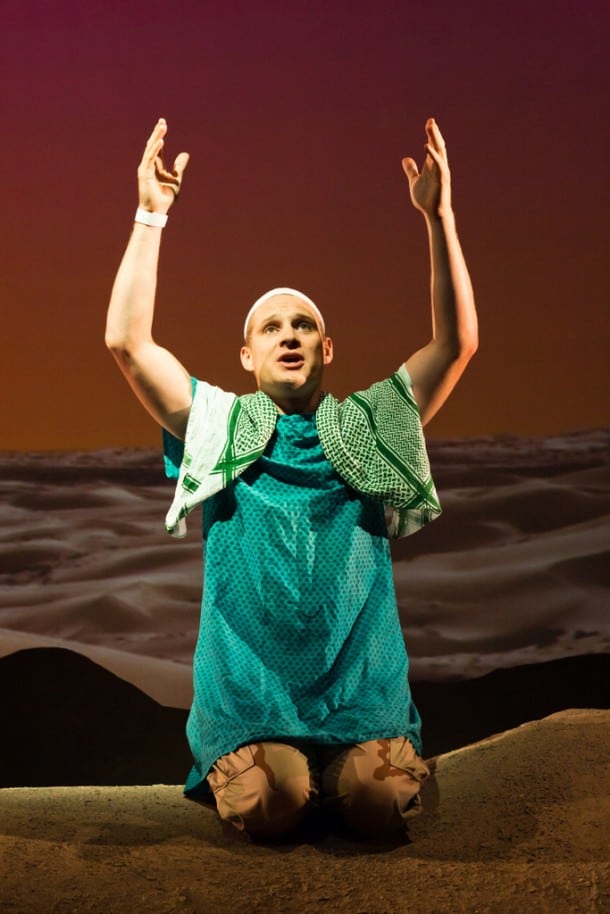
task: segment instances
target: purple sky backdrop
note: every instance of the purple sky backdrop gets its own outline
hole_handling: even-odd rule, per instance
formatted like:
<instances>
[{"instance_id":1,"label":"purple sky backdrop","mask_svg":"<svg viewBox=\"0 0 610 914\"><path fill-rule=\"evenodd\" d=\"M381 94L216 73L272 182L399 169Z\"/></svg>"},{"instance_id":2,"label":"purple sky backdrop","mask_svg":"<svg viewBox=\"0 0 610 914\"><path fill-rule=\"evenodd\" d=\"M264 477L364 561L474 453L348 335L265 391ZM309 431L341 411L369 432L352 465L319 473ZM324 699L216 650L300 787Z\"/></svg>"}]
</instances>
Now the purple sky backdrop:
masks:
<instances>
[{"instance_id":1,"label":"purple sky backdrop","mask_svg":"<svg viewBox=\"0 0 610 914\"><path fill-rule=\"evenodd\" d=\"M328 2L98 2L10 0L2 3L0 102L4 132L4 229L1 284L4 342L0 374L6 411L1 449L70 449L157 444L158 431L131 394L103 345L104 309L136 206L135 171L145 139L159 115L169 120L168 153L191 152L182 197L165 229L155 333L196 376L243 393L252 382L239 366L240 329L249 303L272 285L295 285L310 294L323 309L337 352L326 385L340 396L386 376L429 338L427 242L422 217L412 209L399 159L409 153L422 162L425 117L435 115L448 142L458 227L475 285L481 325L481 349L448 403L427 429L432 437L502 433L545 434L607 423L608 357L607 211L608 207L608 7L597 0L490 3Z\"/></svg>"}]
</instances>

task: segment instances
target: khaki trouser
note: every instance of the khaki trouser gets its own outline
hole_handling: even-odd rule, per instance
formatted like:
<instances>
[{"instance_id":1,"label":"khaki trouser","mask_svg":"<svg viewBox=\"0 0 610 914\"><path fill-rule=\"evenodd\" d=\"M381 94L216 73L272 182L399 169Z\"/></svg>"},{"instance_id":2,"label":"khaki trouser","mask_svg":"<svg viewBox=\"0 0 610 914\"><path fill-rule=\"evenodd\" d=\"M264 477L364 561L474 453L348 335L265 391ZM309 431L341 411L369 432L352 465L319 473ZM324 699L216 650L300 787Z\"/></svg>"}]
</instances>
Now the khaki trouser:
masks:
<instances>
[{"instance_id":1,"label":"khaki trouser","mask_svg":"<svg viewBox=\"0 0 610 914\"><path fill-rule=\"evenodd\" d=\"M420 787L430 772L408 739L402 737L394 737L341 746L325 746L296 742L263 742L246 745L218 759L207 778L215 797L220 818L253 835L267 837L287 832L297 826L311 808L319 803L337 812L353 830L365 835L384 835L398 831L409 818L420 811Z\"/></svg>"}]
</instances>

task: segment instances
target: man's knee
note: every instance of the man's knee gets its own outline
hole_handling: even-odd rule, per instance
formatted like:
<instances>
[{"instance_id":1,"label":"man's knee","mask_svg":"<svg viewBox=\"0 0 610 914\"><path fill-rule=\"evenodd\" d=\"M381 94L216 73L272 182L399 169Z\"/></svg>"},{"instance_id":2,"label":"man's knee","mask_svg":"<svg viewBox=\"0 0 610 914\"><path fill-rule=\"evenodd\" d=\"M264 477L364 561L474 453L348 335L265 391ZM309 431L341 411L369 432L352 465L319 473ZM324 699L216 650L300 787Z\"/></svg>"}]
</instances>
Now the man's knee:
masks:
<instances>
[{"instance_id":1,"label":"man's knee","mask_svg":"<svg viewBox=\"0 0 610 914\"><path fill-rule=\"evenodd\" d=\"M421 803L419 794L421 785L429 773L428 768L416 752L410 741L402 737L397 737L356 744L337 756L322 774L322 788L330 803L339 813L349 827L362 834L373 835L391 834L401 829L408 819L420 811Z\"/></svg>"},{"instance_id":2,"label":"man's knee","mask_svg":"<svg viewBox=\"0 0 610 914\"><path fill-rule=\"evenodd\" d=\"M248 745L219 758L208 775L208 781L214 793L219 814L223 820L230 821L236 828L246 831L253 836L270 837L291 831L301 822L317 793L308 758L297 748L287 744L272 742L262 742Z\"/></svg>"}]
</instances>

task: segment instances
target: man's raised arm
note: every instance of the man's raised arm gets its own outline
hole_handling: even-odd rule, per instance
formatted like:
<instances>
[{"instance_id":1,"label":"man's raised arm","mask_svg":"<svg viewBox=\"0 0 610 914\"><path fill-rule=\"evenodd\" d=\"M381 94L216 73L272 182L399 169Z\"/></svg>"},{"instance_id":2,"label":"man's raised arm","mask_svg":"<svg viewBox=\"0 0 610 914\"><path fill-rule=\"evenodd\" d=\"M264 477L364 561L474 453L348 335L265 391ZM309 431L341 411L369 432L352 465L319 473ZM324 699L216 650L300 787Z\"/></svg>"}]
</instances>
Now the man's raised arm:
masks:
<instances>
[{"instance_id":1,"label":"man's raised arm","mask_svg":"<svg viewBox=\"0 0 610 914\"><path fill-rule=\"evenodd\" d=\"M192 398L190 377L187 371L171 353L155 343L152 333L158 262L162 228L152 223L159 222L152 214L166 215L179 192L189 154L182 153L176 158L172 172L166 169L161 154L168 125L160 118L148 140L138 171L139 215L145 222L136 221L114 283L107 315L105 341L137 396L156 421L177 437L184 438Z\"/></svg>"},{"instance_id":2,"label":"man's raised arm","mask_svg":"<svg viewBox=\"0 0 610 914\"><path fill-rule=\"evenodd\" d=\"M451 199L450 175L444 140L434 120L430 119L426 124L427 137L425 162L420 173L414 160L410 158L403 159L403 168L408 178L412 202L424 215L428 232L431 263L432 340L407 360L406 365L413 382L413 392L419 407L423 425L430 420L447 399L478 346L478 325L471 282L456 231Z\"/></svg>"}]
</instances>

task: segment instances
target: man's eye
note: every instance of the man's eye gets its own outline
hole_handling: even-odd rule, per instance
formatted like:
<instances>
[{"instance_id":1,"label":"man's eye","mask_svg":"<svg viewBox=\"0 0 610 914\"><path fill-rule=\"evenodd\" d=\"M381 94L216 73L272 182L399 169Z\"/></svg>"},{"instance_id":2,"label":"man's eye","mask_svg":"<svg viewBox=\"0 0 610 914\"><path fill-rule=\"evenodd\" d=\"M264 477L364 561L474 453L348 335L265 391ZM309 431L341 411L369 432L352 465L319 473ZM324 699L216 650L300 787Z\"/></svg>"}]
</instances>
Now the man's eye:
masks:
<instances>
[{"instance_id":1,"label":"man's eye","mask_svg":"<svg viewBox=\"0 0 610 914\"><path fill-rule=\"evenodd\" d=\"M313 324L307 321L300 321L298 325L298 329L310 330L314 329L313 328Z\"/></svg>"},{"instance_id":2,"label":"man's eye","mask_svg":"<svg viewBox=\"0 0 610 914\"><path fill-rule=\"evenodd\" d=\"M276 330L277 329L277 325L268 325L264 328L263 332L266 333L272 332Z\"/></svg>"}]
</instances>

